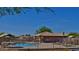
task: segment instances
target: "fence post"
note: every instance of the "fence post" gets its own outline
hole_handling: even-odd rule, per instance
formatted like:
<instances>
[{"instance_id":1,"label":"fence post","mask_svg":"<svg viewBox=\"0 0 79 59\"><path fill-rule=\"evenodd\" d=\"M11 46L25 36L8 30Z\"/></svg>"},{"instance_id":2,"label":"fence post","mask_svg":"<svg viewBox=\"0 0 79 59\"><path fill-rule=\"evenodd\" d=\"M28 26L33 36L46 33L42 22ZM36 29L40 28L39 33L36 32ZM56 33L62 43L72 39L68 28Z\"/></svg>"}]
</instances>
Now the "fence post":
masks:
<instances>
[{"instance_id":1,"label":"fence post","mask_svg":"<svg viewBox=\"0 0 79 59\"><path fill-rule=\"evenodd\" d=\"M53 46L52 46L54 49L54 43L53 41Z\"/></svg>"}]
</instances>

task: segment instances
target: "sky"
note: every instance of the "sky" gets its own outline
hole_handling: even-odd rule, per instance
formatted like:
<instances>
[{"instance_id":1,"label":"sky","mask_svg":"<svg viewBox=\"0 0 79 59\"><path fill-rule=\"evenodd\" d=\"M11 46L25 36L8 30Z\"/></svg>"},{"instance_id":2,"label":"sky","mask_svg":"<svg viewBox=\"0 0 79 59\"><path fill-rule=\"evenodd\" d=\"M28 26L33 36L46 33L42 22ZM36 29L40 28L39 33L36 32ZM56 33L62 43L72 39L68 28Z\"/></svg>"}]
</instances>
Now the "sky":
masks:
<instances>
[{"instance_id":1,"label":"sky","mask_svg":"<svg viewBox=\"0 0 79 59\"><path fill-rule=\"evenodd\" d=\"M52 29L53 32L79 32L79 8L77 7L51 7L53 8L50 8L54 10L56 14L55 14L50 11L46 11L44 10L39 13L39 14L34 11L33 9L29 10L26 11L26 14L14 15L8 15L0 17L0 32L4 32L18 35L27 34L34 34L36 30L43 26L45 26L51 29Z\"/></svg>"}]
</instances>

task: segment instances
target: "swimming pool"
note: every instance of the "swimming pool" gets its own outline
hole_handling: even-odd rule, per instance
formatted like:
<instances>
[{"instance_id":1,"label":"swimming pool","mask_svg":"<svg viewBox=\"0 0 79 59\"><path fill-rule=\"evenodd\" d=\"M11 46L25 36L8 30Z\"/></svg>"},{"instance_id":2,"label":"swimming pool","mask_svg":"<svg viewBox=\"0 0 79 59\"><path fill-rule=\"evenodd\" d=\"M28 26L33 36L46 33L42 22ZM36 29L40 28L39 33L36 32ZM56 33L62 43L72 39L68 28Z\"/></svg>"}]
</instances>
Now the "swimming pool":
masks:
<instances>
[{"instance_id":1,"label":"swimming pool","mask_svg":"<svg viewBox=\"0 0 79 59\"><path fill-rule=\"evenodd\" d=\"M16 43L15 46L18 47L31 47L36 45L32 43L31 43Z\"/></svg>"},{"instance_id":2,"label":"swimming pool","mask_svg":"<svg viewBox=\"0 0 79 59\"><path fill-rule=\"evenodd\" d=\"M18 48L29 47L36 47L37 44L33 43L14 43L16 44L8 45L9 48Z\"/></svg>"}]
</instances>

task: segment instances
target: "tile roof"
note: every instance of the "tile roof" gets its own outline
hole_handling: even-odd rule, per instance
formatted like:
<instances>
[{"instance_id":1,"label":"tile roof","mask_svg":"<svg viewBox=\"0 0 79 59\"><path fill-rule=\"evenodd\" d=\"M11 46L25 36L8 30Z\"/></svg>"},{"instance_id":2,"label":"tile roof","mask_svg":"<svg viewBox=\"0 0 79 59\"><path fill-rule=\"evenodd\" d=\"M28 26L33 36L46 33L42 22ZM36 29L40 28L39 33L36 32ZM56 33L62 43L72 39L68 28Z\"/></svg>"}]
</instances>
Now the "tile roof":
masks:
<instances>
[{"instance_id":1,"label":"tile roof","mask_svg":"<svg viewBox=\"0 0 79 59\"><path fill-rule=\"evenodd\" d=\"M35 35L36 36L65 36L65 34L61 33L53 33L47 32L43 32Z\"/></svg>"}]
</instances>

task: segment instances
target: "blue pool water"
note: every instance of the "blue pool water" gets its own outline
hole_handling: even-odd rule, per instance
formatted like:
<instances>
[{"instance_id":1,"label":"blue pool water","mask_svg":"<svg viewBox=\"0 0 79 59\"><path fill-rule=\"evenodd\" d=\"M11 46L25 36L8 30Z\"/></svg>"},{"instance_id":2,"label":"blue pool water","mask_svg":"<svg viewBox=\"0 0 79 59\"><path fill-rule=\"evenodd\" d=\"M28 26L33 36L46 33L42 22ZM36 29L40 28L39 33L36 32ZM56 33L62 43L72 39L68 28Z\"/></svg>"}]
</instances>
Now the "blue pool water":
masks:
<instances>
[{"instance_id":1,"label":"blue pool water","mask_svg":"<svg viewBox=\"0 0 79 59\"><path fill-rule=\"evenodd\" d=\"M36 46L32 43L16 43L15 46L18 47L27 47Z\"/></svg>"}]
</instances>

